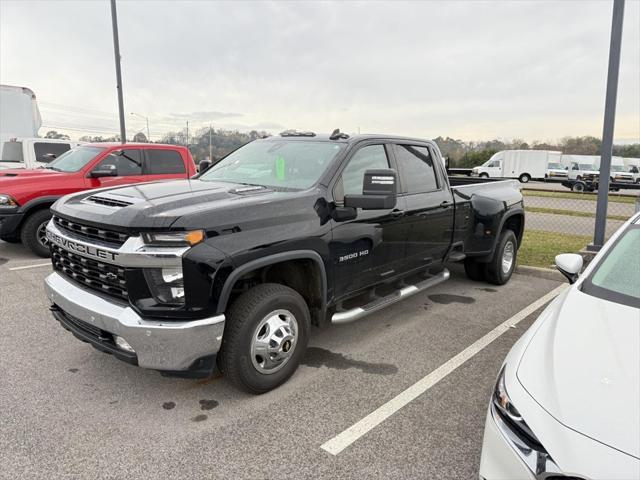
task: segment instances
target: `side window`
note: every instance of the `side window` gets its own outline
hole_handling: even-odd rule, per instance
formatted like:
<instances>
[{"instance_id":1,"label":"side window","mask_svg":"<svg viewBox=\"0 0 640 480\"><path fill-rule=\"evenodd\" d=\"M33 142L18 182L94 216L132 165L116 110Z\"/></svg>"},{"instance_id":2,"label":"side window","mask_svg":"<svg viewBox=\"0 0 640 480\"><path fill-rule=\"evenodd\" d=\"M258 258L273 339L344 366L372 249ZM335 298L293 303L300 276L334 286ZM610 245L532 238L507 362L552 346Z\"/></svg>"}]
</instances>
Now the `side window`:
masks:
<instances>
[{"instance_id":1,"label":"side window","mask_svg":"<svg viewBox=\"0 0 640 480\"><path fill-rule=\"evenodd\" d=\"M345 194L363 194L363 180L365 171L369 169L389 169L389 164L385 150L384 145L370 145L361 148L353 155L348 164L342 173L343 190Z\"/></svg>"},{"instance_id":2,"label":"side window","mask_svg":"<svg viewBox=\"0 0 640 480\"><path fill-rule=\"evenodd\" d=\"M34 145L34 149L37 162L48 163L69 150L71 148L69 144L61 143L36 142Z\"/></svg>"},{"instance_id":3,"label":"side window","mask_svg":"<svg viewBox=\"0 0 640 480\"><path fill-rule=\"evenodd\" d=\"M148 164L147 169L149 174L173 174L186 173L185 165L179 153L173 150L152 149L146 151Z\"/></svg>"},{"instance_id":4,"label":"side window","mask_svg":"<svg viewBox=\"0 0 640 480\"><path fill-rule=\"evenodd\" d=\"M142 175L142 158L141 151L136 149L134 150L126 149L119 151L115 151L109 154L106 158L101 161L100 166L113 165L117 167L118 176L125 176Z\"/></svg>"},{"instance_id":5,"label":"side window","mask_svg":"<svg viewBox=\"0 0 640 480\"><path fill-rule=\"evenodd\" d=\"M579 170L578 164L577 163L573 163L572 168L572 170Z\"/></svg>"},{"instance_id":6,"label":"side window","mask_svg":"<svg viewBox=\"0 0 640 480\"><path fill-rule=\"evenodd\" d=\"M405 188L409 194L421 193L430 191L437 190L439 187L435 172L433 159L427 147L406 145L397 145L395 149L398 166Z\"/></svg>"}]
</instances>

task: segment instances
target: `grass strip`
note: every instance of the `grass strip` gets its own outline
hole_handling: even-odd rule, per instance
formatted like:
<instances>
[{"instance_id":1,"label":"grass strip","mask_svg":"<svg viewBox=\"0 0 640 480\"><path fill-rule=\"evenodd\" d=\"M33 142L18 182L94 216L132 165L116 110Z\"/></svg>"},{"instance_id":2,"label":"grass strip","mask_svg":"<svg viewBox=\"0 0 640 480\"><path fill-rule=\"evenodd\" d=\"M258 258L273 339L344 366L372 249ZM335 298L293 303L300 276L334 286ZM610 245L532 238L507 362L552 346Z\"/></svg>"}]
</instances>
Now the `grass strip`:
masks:
<instances>
[{"instance_id":1,"label":"grass strip","mask_svg":"<svg viewBox=\"0 0 640 480\"><path fill-rule=\"evenodd\" d=\"M569 216L578 217L595 218L595 213L571 210L541 207L537 207L525 206L525 212L543 213L548 214ZM607 215L607 220L615 220L626 221L629 217L622 215Z\"/></svg>"},{"instance_id":2,"label":"grass strip","mask_svg":"<svg viewBox=\"0 0 640 480\"><path fill-rule=\"evenodd\" d=\"M597 194L587 193L557 192L552 191L532 190L522 189L522 194L525 196L548 197L554 198L569 199L584 200L597 202ZM633 204L636 202L636 197L632 196L614 195L608 195L609 202Z\"/></svg>"},{"instance_id":3,"label":"grass strip","mask_svg":"<svg viewBox=\"0 0 640 480\"><path fill-rule=\"evenodd\" d=\"M555 256L561 253L577 253L582 249L592 240L591 236L567 234L535 230L525 230L522 244L518 253L518 263L522 265L533 266L546 268L553 267Z\"/></svg>"}]
</instances>

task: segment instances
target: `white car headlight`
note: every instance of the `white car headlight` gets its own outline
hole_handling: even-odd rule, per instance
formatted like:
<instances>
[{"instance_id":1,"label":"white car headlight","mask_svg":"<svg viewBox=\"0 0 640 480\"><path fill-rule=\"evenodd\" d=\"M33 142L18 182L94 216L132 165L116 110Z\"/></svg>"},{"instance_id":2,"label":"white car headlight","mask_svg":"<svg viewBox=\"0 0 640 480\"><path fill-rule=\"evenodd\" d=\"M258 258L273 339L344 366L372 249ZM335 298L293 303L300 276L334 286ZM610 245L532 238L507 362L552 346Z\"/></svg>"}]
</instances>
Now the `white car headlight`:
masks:
<instances>
[{"instance_id":1,"label":"white car headlight","mask_svg":"<svg viewBox=\"0 0 640 480\"><path fill-rule=\"evenodd\" d=\"M545 451L541 443L526 423L508 395L505 385L505 367L503 367L498 377L492 398L492 403L497 413L500 417L521 440L531 447L539 451Z\"/></svg>"}]
</instances>

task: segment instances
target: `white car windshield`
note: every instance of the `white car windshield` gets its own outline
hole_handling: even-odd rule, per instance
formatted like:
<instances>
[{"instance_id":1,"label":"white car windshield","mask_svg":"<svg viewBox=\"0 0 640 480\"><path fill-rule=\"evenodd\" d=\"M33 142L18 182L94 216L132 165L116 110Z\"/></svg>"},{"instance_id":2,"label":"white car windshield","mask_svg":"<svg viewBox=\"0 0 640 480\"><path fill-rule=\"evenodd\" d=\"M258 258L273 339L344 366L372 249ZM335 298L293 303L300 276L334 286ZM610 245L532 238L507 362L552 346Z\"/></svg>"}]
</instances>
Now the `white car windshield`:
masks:
<instances>
[{"instance_id":1,"label":"white car windshield","mask_svg":"<svg viewBox=\"0 0 640 480\"><path fill-rule=\"evenodd\" d=\"M580 170L587 171L596 171L597 169L595 165L593 164L579 164L579 166Z\"/></svg>"},{"instance_id":2,"label":"white car windshield","mask_svg":"<svg viewBox=\"0 0 640 480\"><path fill-rule=\"evenodd\" d=\"M640 308L640 254L640 224L627 229L617 241L585 282L583 288L583 292L608 300Z\"/></svg>"},{"instance_id":3,"label":"white car windshield","mask_svg":"<svg viewBox=\"0 0 640 480\"><path fill-rule=\"evenodd\" d=\"M559 163L549 163L548 166L549 169L559 169L564 170L565 168L564 166Z\"/></svg>"}]
</instances>

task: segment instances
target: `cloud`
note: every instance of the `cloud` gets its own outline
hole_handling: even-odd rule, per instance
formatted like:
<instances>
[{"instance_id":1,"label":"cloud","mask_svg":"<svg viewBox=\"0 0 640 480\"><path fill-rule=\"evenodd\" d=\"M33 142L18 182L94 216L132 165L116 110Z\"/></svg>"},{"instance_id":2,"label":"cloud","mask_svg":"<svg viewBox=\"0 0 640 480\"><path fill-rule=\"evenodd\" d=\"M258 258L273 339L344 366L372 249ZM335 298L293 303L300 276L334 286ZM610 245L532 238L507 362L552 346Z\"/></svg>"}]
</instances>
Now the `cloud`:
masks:
<instances>
[{"instance_id":1,"label":"cloud","mask_svg":"<svg viewBox=\"0 0 640 480\"><path fill-rule=\"evenodd\" d=\"M170 2L149 0L118 2L125 108L150 117L152 133L181 127L187 121L205 126L211 123L277 131L283 127L326 132L334 130L405 134L423 137L449 136L468 139L495 138L554 139L569 135L601 135L611 20L611 2L492 1L444 2ZM68 106L67 112L42 109L45 123L56 119L80 127L82 122L99 127L99 116L76 117L78 107L117 114L109 8L107 2L0 2L0 82L31 87L41 100ZM640 2L626 2L617 116L616 137L640 138ZM141 128L143 120L128 117L133 128Z\"/></svg>"}]
</instances>

